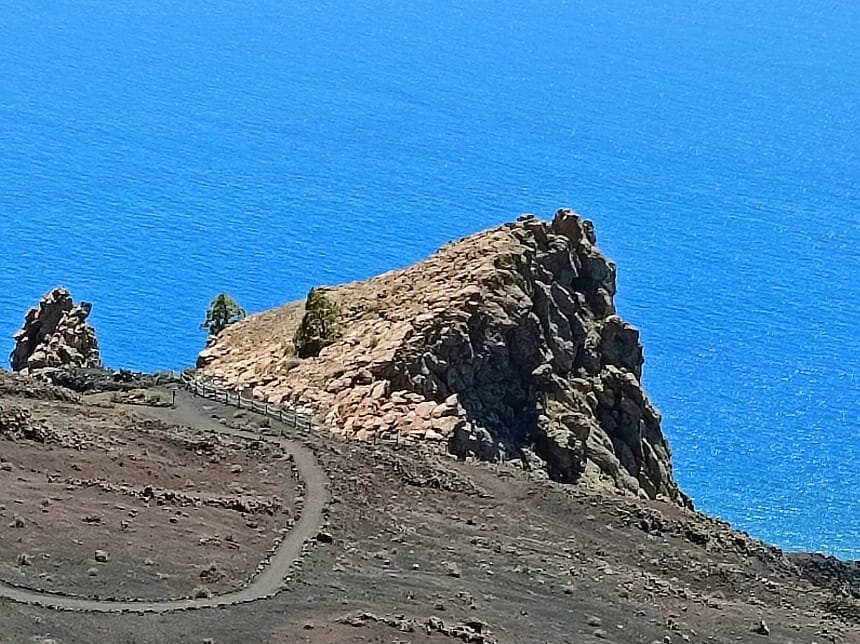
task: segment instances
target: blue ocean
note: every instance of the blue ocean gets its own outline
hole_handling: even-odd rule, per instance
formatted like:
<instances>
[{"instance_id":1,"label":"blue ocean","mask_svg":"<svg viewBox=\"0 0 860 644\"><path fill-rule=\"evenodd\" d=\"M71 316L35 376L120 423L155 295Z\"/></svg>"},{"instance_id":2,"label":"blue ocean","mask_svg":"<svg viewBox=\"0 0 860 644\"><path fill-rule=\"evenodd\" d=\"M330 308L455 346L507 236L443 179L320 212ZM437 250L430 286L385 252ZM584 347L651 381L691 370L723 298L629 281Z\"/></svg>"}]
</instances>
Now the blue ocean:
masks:
<instances>
[{"instance_id":1,"label":"blue ocean","mask_svg":"<svg viewBox=\"0 0 860 644\"><path fill-rule=\"evenodd\" d=\"M224 290L253 312L302 297L312 285L360 279L419 260L450 240L531 212L546 218L565 205L594 220L601 246L619 264L619 311L641 329L646 352L645 385L664 415L680 483L702 509L779 546L860 559L860 4L853 0L684 1L572 0L415 2L228 0L186 3L163 0L39 0L7 3L0 15L0 353L7 356L26 310L54 285L67 285L75 297L94 303L93 318L108 365L148 370L192 365L206 337L198 327L211 297Z\"/></svg>"}]
</instances>

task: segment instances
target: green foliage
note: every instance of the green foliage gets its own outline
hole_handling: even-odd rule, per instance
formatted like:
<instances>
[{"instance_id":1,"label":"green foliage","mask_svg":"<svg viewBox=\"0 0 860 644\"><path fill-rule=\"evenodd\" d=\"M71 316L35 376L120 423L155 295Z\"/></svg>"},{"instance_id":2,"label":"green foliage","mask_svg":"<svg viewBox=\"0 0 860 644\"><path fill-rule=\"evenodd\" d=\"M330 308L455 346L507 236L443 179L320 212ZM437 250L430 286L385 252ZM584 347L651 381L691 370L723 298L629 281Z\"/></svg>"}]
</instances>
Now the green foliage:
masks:
<instances>
[{"instance_id":1,"label":"green foliage","mask_svg":"<svg viewBox=\"0 0 860 644\"><path fill-rule=\"evenodd\" d=\"M246 317L246 312L227 294L221 293L211 302L209 308L206 313L206 320L201 324L201 328L207 330L211 338L216 336L227 326Z\"/></svg>"},{"instance_id":2,"label":"green foliage","mask_svg":"<svg viewBox=\"0 0 860 644\"><path fill-rule=\"evenodd\" d=\"M299 357L304 358L318 355L321 349L334 343L342 337L342 321L343 315L339 306L327 297L324 290L320 288L312 288L308 295L305 306L306 311L299 327L294 336L294 344L296 352Z\"/></svg>"}]
</instances>

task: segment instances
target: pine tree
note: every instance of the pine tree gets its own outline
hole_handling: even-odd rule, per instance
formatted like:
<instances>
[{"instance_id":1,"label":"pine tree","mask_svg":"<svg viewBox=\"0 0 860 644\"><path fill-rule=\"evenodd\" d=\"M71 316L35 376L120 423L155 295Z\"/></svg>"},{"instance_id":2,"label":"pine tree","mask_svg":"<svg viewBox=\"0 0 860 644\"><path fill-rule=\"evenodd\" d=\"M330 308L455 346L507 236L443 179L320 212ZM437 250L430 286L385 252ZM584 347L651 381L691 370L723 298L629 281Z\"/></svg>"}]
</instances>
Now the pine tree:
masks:
<instances>
[{"instance_id":1,"label":"pine tree","mask_svg":"<svg viewBox=\"0 0 860 644\"><path fill-rule=\"evenodd\" d=\"M246 317L246 312L238 303L225 293L221 293L211 302L209 308L206 313L206 320L201 324L201 328L207 330L211 338L215 337L227 326L236 322Z\"/></svg>"},{"instance_id":2,"label":"pine tree","mask_svg":"<svg viewBox=\"0 0 860 644\"><path fill-rule=\"evenodd\" d=\"M312 288L308 295L305 306L306 311L299 327L294 336L294 344L297 355L302 358L318 355L322 348L331 345L342 337L342 330L341 326L342 314L340 307L326 296L325 291L320 288Z\"/></svg>"}]
</instances>

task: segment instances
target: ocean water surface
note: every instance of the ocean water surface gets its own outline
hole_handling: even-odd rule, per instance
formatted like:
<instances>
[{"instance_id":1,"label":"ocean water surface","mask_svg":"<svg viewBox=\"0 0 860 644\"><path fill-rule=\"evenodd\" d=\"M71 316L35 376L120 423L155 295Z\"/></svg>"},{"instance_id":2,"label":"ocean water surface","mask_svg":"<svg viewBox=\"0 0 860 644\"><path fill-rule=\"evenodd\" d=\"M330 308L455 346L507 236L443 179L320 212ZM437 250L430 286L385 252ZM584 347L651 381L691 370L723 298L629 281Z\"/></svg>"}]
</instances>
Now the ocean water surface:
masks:
<instances>
[{"instance_id":1,"label":"ocean water surface","mask_svg":"<svg viewBox=\"0 0 860 644\"><path fill-rule=\"evenodd\" d=\"M601 247L619 264L619 311L641 329L646 352L645 385L665 417L679 481L700 508L779 546L860 558L860 199L860 5L853 0L786 0L762 3L661 0L652 3L540 0L528 3L464 2L303 2L211 0L204 3L52 0L10 4L0 17L0 353L7 356L25 311L55 284L70 286L74 297L94 302L93 318L108 365L147 369L189 366L206 339L198 327L210 298L226 290L252 312L302 297L312 285L358 279L419 260L447 241L530 212L549 218L559 206L570 206L595 221Z\"/></svg>"}]
</instances>

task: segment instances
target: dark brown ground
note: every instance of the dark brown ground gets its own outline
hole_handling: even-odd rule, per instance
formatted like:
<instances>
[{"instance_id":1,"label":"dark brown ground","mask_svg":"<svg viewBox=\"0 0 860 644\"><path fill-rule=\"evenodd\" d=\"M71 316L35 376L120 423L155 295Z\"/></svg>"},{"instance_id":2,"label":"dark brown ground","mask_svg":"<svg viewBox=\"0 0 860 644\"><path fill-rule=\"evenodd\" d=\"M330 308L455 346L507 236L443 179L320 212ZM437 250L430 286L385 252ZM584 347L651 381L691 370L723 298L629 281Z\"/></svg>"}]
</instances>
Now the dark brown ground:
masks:
<instances>
[{"instance_id":1,"label":"dark brown ground","mask_svg":"<svg viewBox=\"0 0 860 644\"><path fill-rule=\"evenodd\" d=\"M200 586L219 593L235 588L249 578L294 510L295 486L288 469L271 454L229 448L198 432L178 432L168 426L146 420L158 410L120 405L102 407L4 398L30 410L35 420L44 420L65 439L66 444L0 440L0 578L36 588L90 597L143 598L161 599L189 596ZM264 502L263 509L245 512L225 506L250 499ZM95 561L96 550L108 552L108 562ZM18 555L26 555L31 563L22 566Z\"/></svg>"},{"instance_id":2,"label":"dark brown ground","mask_svg":"<svg viewBox=\"0 0 860 644\"><path fill-rule=\"evenodd\" d=\"M379 642L424 643L460 641L425 628L430 617L440 618L446 626L481 621L488 642L522 643L655 642L860 642L858 603L833 588L813 585L781 552L764 546L718 522L663 504L587 494L570 487L530 479L522 472L504 467L468 464L400 449L339 442L318 436L314 447L332 482L331 532L335 542L314 548L291 586L274 599L230 608L145 616L65 613L0 601L0 642L154 643L159 642ZM145 544L114 528L119 513L134 504L116 495L87 497L79 488L69 492L81 500L73 512L41 511L40 500L65 493L64 487L45 488L45 472L62 467L55 448L0 441L0 454L16 465L12 472L0 471L0 493L7 508L0 524L0 574L9 579L17 574L13 559L23 548L15 533L30 534L30 522L70 531L87 545L68 549L86 556L99 543L108 543L112 565L85 582L158 595L175 587L136 564L145 556ZM279 470L262 457L234 454L221 463L243 465L239 476L174 445L135 435L133 427L120 426L114 451L87 450L87 467L139 486L157 475L157 462L169 463L158 476L179 491L187 477L199 493L234 481L265 494ZM159 544L159 572L168 564L187 571L189 587L201 583L194 573L225 549L198 547L193 534L230 532L250 558L257 533L238 522L225 529L204 511L170 525L163 509L144 514L141 507L133 528ZM147 469L139 463L119 465L117 452L141 454L145 448L153 457ZM66 532L51 540L42 529L32 531L42 550L52 552ZM79 516L88 512L104 513L108 526L85 526ZM50 562L32 564L52 574L56 585L74 577L53 569ZM25 529L8 529L11 514L27 511ZM771 633L769 637L752 632L764 618ZM71 408L50 402L54 414L71 414ZM171 474L179 462L185 467L180 478ZM28 569L26 578L46 584ZM28 471L37 462L40 475Z\"/></svg>"}]
</instances>

